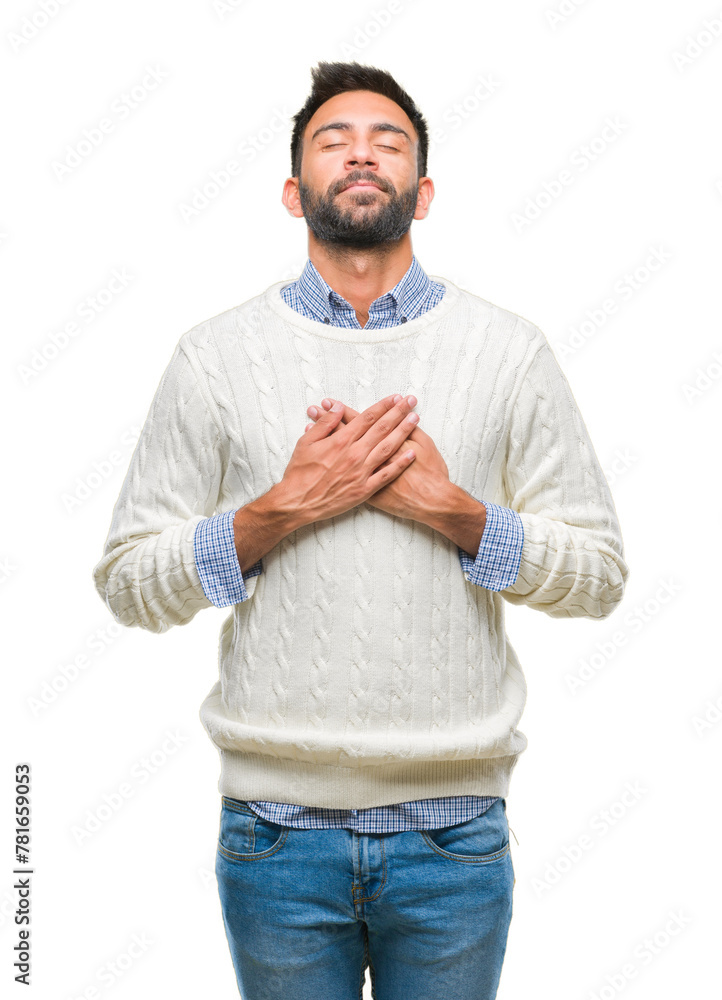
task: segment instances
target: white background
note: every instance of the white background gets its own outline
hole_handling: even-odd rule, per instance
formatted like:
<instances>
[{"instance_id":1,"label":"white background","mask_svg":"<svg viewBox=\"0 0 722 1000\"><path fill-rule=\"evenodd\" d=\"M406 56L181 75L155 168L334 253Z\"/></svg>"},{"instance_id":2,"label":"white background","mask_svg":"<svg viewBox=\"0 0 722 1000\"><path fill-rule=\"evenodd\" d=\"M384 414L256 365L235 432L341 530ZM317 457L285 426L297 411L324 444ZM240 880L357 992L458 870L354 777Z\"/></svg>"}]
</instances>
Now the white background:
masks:
<instances>
[{"instance_id":1,"label":"white background","mask_svg":"<svg viewBox=\"0 0 722 1000\"><path fill-rule=\"evenodd\" d=\"M47 0L45 17L39 1L2 5L2 203L0 233L4 351L2 390L5 465L0 579L4 611L0 857L0 981L25 996L13 980L13 774L16 761L33 767L33 997L237 997L213 873L219 813L218 756L197 718L200 704L217 677L217 635L226 611L210 609L163 636L117 627L91 584L137 433L178 339L189 328L300 272L306 257L306 225L286 214L279 197L290 168L290 117L304 103L316 61L354 59L390 70L438 131L428 166L437 191L428 219L412 225L413 248L423 268L531 320L544 331L572 387L617 504L631 576L623 603L607 621L558 620L508 605L507 630L527 676L529 696L521 727L530 742L516 769L507 803L516 878L514 912L498 998L678 998L718 983L719 805L722 687L719 672L718 428L722 375L720 320L722 6L696 2L446 2L391 0L349 5L173 0ZM188 221L180 209L243 149L243 171ZM77 830L126 781L133 792L98 830L78 843ZM113 128L64 174L57 167L107 117ZM135 934L149 942L140 958L124 960ZM144 98L125 114L116 102L125 92ZM162 762L150 776L138 762L154 753ZM557 197L553 182L565 168L573 177ZM123 290L107 293L115 270L126 275ZM569 683L591 659L588 679L572 690ZM174 753L161 751L169 732L178 734Z\"/></svg>"}]
</instances>

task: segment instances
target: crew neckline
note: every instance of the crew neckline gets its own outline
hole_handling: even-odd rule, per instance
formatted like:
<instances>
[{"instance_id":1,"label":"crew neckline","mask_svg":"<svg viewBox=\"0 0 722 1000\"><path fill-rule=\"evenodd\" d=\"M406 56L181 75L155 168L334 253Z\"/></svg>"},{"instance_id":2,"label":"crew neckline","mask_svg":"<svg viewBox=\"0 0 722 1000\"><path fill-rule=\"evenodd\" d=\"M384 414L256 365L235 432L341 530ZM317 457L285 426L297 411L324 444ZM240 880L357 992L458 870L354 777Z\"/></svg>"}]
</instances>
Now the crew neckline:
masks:
<instances>
[{"instance_id":1,"label":"crew neckline","mask_svg":"<svg viewBox=\"0 0 722 1000\"><path fill-rule=\"evenodd\" d=\"M443 318L460 299L461 290L449 280L435 275L428 275L432 280L444 285L445 291L441 301L421 315L395 326L371 330L333 326L307 317L299 313L286 303L280 293L289 283L288 279L277 282L268 287L264 295L271 308L285 321L310 333L327 339L355 343L376 343L402 339L417 333L430 323L434 323Z\"/></svg>"}]
</instances>

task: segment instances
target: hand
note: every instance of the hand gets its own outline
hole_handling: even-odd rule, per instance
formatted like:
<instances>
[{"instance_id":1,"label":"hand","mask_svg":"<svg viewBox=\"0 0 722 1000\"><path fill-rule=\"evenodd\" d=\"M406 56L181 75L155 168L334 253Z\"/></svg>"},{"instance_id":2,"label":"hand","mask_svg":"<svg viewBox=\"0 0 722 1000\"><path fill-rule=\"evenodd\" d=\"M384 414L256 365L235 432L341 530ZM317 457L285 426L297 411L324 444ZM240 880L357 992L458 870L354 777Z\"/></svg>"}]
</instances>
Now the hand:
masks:
<instances>
[{"instance_id":1,"label":"hand","mask_svg":"<svg viewBox=\"0 0 722 1000\"><path fill-rule=\"evenodd\" d=\"M334 517L365 501L387 483L397 477L415 461L415 455L406 448L399 450L399 446L406 438L411 425L405 419L412 409L407 397L395 404L393 394L374 404L359 414L354 411L356 419L340 427L344 410L323 412L298 441L279 486L283 494L285 507L299 512L305 524Z\"/></svg>"},{"instance_id":2,"label":"hand","mask_svg":"<svg viewBox=\"0 0 722 1000\"><path fill-rule=\"evenodd\" d=\"M366 498L367 503L390 514L427 523L425 516L440 508L439 498L450 488L448 469L432 438L417 425L399 442L397 451L389 456L379 468L391 467L411 444L416 454L416 459L397 476ZM358 411L345 404L342 419L343 424L349 425L360 416ZM318 414L313 420L323 420L335 401L328 396L321 407L316 407ZM311 433L310 429L317 425L311 423L306 426L306 433ZM312 406L306 411L313 417Z\"/></svg>"}]
</instances>

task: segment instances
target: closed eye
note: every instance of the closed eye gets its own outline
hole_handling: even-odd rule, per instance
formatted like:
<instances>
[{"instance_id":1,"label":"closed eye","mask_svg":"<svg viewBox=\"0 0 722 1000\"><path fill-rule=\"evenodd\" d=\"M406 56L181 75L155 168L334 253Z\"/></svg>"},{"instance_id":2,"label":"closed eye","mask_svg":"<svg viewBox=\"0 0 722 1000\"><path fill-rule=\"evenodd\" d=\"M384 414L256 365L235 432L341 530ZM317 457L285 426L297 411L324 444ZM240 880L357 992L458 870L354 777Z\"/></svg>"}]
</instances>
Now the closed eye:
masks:
<instances>
[{"instance_id":1,"label":"closed eye","mask_svg":"<svg viewBox=\"0 0 722 1000\"><path fill-rule=\"evenodd\" d=\"M344 145L343 143L338 143L334 144L329 144L322 147L324 149L333 148L337 146ZM397 147L393 147L385 145L381 145L380 148L388 149L394 151L398 151Z\"/></svg>"}]
</instances>

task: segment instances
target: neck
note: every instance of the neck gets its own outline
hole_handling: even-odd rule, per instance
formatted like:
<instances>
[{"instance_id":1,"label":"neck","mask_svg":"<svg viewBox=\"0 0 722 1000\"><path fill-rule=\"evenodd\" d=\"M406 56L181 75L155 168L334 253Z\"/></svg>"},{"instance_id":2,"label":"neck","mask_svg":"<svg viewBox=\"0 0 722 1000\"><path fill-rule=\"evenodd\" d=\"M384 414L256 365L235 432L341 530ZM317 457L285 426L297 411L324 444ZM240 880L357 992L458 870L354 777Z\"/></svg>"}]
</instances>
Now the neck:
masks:
<instances>
[{"instance_id":1,"label":"neck","mask_svg":"<svg viewBox=\"0 0 722 1000\"><path fill-rule=\"evenodd\" d=\"M348 301L354 308L360 323L364 325L368 318L370 304L395 286L411 265L413 256L410 234L406 233L401 239L392 243L363 249L341 246L318 239L309 231L309 257L320 274L332 289Z\"/></svg>"}]
</instances>

